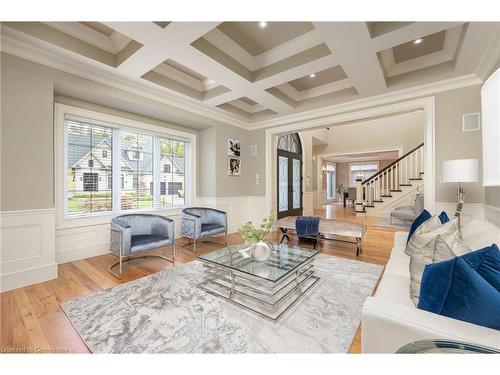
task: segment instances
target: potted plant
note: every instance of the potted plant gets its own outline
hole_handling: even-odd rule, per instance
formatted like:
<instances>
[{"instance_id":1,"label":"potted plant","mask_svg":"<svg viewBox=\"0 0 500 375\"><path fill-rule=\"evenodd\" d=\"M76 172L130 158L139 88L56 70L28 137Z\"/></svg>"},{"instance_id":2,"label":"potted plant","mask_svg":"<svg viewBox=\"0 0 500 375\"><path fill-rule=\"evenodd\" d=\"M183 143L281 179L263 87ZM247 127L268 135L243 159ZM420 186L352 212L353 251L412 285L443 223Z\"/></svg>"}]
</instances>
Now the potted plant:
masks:
<instances>
[{"instance_id":1,"label":"potted plant","mask_svg":"<svg viewBox=\"0 0 500 375\"><path fill-rule=\"evenodd\" d=\"M253 257L258 261L266 261L271 255L274 249L272 244L268 241L266 239L272 228L274 221L274 213L272 210L268 217L264 218L259 227L255 227L250 220L237 230L243 238L244 243L252 244L249 250L252 257Z\"/></svg>"}]
</instances>

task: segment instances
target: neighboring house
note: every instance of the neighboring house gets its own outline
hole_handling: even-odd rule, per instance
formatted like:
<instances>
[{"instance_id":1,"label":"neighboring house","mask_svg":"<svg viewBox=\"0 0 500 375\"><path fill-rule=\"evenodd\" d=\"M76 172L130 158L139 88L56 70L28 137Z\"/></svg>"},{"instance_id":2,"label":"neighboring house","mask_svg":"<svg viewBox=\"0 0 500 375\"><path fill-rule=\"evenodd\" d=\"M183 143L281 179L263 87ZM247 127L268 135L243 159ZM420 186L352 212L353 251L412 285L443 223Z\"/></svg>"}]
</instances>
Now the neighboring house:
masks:
<instances>
[{"instance_id":1,"label":"neighboring house","mask_svg":"<svg viewBox=\"0 0 500 375\"><path fill-rule=\"evenodd\" d=\"M78 194L89 192L112 192L112 151L110 139L104 139L96 145L89 152L89 146L84 144L88 141L88 137L75 134L68 134L68 141L70 150L68 164L70 170L69 183L73 185L71 190ZM125 192L138 192L152 194L153 186L153 162L151 145L138 145L134 142L122 142L121 159L121 190ZM175 195L181 195L184 188L184 158L165 154L161 157L160 172L160 196Z\"/></svg>"}]
</instances>

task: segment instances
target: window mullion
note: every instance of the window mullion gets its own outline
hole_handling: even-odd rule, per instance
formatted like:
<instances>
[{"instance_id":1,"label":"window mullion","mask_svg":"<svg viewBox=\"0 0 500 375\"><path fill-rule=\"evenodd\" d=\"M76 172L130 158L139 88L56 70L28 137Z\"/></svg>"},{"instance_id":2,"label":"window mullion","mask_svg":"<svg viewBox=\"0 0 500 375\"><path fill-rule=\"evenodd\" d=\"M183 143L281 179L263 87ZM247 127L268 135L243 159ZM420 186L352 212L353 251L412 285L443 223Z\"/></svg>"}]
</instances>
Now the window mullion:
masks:
<instances>
[{"instance_id":1,"label":"window mullion","mask_svg":"<svg viewBox=\"0 0 500 375\"><path fill-rule=\"evenodd\" d=\"M160 136L154 136L153 139L153 207L157 209L160 208L160 185L161 173L160 169L161 161L161 157Z\"/></svg>"},{"instance_id":2,"label":"window mullion","mask_svg":"<svg viewBox=\"0 0 500 375\"><path fill-rule=\"evenodd\" d=\"M112 134L112 195L113 199L112 208L113 211L119 211L121 208L121 148L120 131L117 129L113 129Z\"/></svg>"}]
</instances>

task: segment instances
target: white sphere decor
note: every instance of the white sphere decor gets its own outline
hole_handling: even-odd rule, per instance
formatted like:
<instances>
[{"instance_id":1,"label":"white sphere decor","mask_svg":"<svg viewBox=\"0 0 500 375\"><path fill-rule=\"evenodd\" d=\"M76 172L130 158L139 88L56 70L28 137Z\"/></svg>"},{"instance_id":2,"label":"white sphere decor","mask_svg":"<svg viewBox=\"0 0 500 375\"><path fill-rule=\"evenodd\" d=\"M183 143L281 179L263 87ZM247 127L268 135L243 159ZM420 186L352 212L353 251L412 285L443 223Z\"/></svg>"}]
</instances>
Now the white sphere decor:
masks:
<instances>
[{"instance_id":1,"label":"white sphere decor","mask_svg":"<svg viewBox=\"0 0 500 375\"><path fill-rule=\"evenodd\" d=\"M270 257L272 253L272 249L269 243L265 241L259 241L255 243L254 243L251 249L251 254L253 258L257 261L262 262L267 261Z\"/></svg>"}]
</instances>

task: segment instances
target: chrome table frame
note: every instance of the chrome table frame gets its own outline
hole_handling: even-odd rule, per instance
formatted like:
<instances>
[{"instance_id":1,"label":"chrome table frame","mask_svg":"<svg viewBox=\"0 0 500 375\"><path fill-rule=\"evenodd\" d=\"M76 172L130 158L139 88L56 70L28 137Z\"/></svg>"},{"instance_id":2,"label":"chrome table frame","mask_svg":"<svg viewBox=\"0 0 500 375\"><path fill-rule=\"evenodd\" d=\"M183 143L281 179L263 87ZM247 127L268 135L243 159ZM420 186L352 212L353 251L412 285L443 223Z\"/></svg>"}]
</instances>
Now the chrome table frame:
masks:
<instances>
[{"instance_id":1,"label":"chrome table frame","mask_svg":"<svg viewBox=\"0 0 500 375\"><path fill-rule=\"evenodd\" d=\"M306 293L319 281L320 277L315 274L313 262L316 254L295 267L275 281L268 280L268 279L200 258L197 259L203 262L205 279L196 286L209 293L270 320L277 321Z\"/></svg>"}]
</instances>

